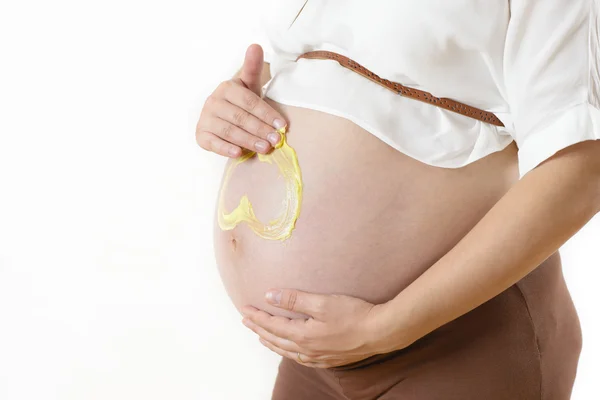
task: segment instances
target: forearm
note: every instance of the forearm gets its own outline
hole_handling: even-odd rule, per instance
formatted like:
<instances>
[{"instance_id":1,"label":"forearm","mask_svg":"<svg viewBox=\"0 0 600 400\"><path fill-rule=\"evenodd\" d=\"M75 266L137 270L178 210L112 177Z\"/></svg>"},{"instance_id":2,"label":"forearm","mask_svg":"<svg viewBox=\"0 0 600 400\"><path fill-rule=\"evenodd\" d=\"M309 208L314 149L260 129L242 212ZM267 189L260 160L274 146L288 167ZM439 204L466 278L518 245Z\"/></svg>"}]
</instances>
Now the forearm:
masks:
<instances>
[{"instance_id":1,"label":"forearm","mask_svg":"<svg viewBox=\"0 0 600 400\"><path fill-rule=\"evenodd\" d=\"M532 271L588 222L599 210L599 175L600 144L592 142L574 146L559 156L552 158L532 171L510 189L507 193L457 245L396 297L379 308L373 325L379 333L373 335L380 341L377 345L387 351L404 347L444 324L466 313L502 292Z\"/></svg>"}]
</instances>

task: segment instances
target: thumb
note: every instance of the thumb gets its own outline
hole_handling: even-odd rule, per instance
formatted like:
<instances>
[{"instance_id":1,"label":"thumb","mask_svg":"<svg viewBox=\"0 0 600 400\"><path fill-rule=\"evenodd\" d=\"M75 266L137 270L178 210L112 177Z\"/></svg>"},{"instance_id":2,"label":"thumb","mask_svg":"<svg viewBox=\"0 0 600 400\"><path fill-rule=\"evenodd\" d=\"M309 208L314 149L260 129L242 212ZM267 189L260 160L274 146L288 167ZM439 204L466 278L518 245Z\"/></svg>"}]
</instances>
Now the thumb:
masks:
<instances>
[{"instance_id":1,"label":"thumb","mask_svg":"<svg viewBox=\"0 0 600 400\"><path fill-rule=\"evenodd\" d=\"M320 319L324 315L331 296L319 294L310 293L294 289L271 289L266 294L266 299L270 304L283 309L308 315L316 319Z\"/></svg>"},{"instance_id":2,"label":"thumb","mask_svg":"<svg viewBox=\"0 0 600 400\"><path fill-rule=\"evenodd\" d=\"M251 44L246 51L245 57L240 76L240 79L246 87L261 97L261 79L264 60L264 54L261 46L257 44Z\"/></svg>"}]
</instances>

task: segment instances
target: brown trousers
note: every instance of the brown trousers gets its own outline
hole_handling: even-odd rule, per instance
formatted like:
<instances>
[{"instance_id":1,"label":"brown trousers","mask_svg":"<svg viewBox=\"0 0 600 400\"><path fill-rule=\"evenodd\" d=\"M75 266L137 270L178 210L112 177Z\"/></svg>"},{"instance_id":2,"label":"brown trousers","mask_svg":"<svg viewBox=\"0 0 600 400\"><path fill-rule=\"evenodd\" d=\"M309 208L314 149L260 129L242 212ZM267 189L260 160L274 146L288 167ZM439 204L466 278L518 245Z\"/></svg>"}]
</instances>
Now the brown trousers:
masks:
<instances>
[{"instance_id":1,"label":"brown trousers","mask_svg":"<svg viewBox=\"0 0 600 400\"><path fill-rule=\"evenodd\" d=\"M571 394L582 344L580 323L564 280L559 254L555 253L534 271L499 295L470 312L430 333L403 350L377 355L355 363L328 369L309 368L286 358L282 359L271 400L323 400L328 399L351 400L392 399L411 400L569 400Z\"/></svg>"}]
</instances>

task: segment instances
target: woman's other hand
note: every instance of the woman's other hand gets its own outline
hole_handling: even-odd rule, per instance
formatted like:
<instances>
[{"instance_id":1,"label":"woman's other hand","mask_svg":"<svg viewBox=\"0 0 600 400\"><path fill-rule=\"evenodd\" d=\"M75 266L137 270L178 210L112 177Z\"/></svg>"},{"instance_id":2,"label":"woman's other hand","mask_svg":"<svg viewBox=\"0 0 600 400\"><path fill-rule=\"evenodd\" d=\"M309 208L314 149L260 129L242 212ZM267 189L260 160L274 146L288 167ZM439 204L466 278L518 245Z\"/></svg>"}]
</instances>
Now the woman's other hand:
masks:
<instances>
[{"instance_id":1,"label":"woman's other hand","mask_svg":"<svg viewBox=\"0 0 600 400\"><path fill-rule=\"evenodd\" d=\"M386 337L386 333L379 329L376 315L381 305L375 305L354 297L342 295L325 295L309 293L293 289L278 290L271 296L267 295L267 301L274 306L310 316L310 318L291 319L279 316L275 316L251 306L244 306L241 311L244 315L243 324L260 336L260 342L274 352L309 367L326 368L348 364L364 359L376 354L402 348L401 341Z\"/></svg>"},{"instance_id":2,"label":"woman's other hand","mask_svg":"<svg viewBox=\"0 0 600 400\"><path fill-rule=\"evenodd\" d=\"M259 45L253 44L248 47L242 68L235 77L219 84L215 91L206 99L196 129L196 141L203 148L221 155L235 158L241 155L243 149L265 154L280 140L280 135L275 131L286 125L284 118L264 100L261 95L264 60L263 50Z\"/></svg>"}]
</instances>

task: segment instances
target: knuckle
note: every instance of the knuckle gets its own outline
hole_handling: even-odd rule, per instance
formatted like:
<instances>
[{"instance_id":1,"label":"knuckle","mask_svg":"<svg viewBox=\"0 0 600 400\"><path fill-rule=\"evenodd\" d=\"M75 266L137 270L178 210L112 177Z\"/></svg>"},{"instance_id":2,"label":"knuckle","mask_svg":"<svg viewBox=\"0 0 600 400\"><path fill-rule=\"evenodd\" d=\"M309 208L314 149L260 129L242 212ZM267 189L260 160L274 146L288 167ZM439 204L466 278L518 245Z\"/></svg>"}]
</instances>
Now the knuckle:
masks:
<instances>
[{"instance_id":1,"label":"knuckle","mask_svg":"<svg viewBox=\"0 0 600 400\"><path fill-rule=\"evenodd\" d=\"M308 334L304 333L303 332L300 336L301 342L305 345L309 344L311 340L310 336Z\"/></svg>"},{"instance_id":2,"label":"knuckle","mask_svg":"<svg viewBox=\"0 0 600 400\"><path fill-rule=\"evenodd\" d=\"M252 319L252 322L261 326L262 327L264 327L270 324L271 322L271 320L267 317L261 314L257 314L259 315L255 315Z\"/></svg>"},{"instance_id":3,"label":"knuckle","mask_svg":"<svg viewBox=\"0 0 600 400\"><path fill-rule=\"evenodd\" d=\"M297 292L295 291L291 291L288 296L287 301L287 308L290 310L294 310L297 300Z\"/></svg>"},{"instance_id":4,"label":"knuckle","mask_svg":"<svg viewBox=\"0 0 600 400\"><path fill-rule=\"evenodd\" d=\"M221 143L217 152L221 155L226 156L230 155L229 154L228 149L229 151L230 145L226 143Z\"/></svg>"},{"instance_id":5,"label":"knuckle","mask_svg":"<svg viewBox=\"0 0 600 400\"><path fill-rule=\"evenodd\" d=\"M292 332L289 336L290 339L295 343L301 345L303 342L303 336L301 333L297 332Z\"/></svg>"},{"instance_id":6,"label":"knuckle","mask_svg":"<svg viewBox=\"0 0 600 400\"><path fill-rule=\"evenodd\" d=\"M214 103L216 99L215 98L215 93L211 94L206 98L204 105L204 107L210 107L215 104Z\"/></svg>"},{"instance_id":7,"label":"knuckle","mask_svg":"<svg viewBox=\"0 0 600 400\"><path fill-rule=\"evenodd\" d=\"M228 91L231 86L231 82L229 81L222 81L217 87L210 97L212 96L213 100L217 98L217 97L221 97Z\"/></svg>"},{"instance_id":8,"label":"knuckle","mask_svg":"<svg viewBox=\"0 0 600 400\"><path fill-rule=\"evenodd\" d=\"M245 94L243 99L244 103L248 108L250 110L254 110L258 105L260 101L260 99L254 93L250 92Z\"/></svg>"},{"instance_id":9,"label":"knuckle","mask_svg":"<svg viewBox=\"0 0 600 400\"><path fill-rule=\"evenodd\" d=\"M218 95L214 94L209 95L206 100L204 104L203 111L205 113L214 113L214 109L218 107L221 100Z\"/></svg>"},{"instance_id":10,"label":"knuckle","mask_svg":"<svg viewBox=\"0 0 600 400\"><path fill-rule=\"evenodd\" d=\"M232 83L234 83L230 80L227 80L222 82L218 85L218 89L222 91L225 91L232 87Z\"/></svg>"},{"instance_id":11,"label":"knuckle","mask_svg":"<svg viewBox=\"0 0 600 400\"><path fill-rule=\"evenodd\" d=\"M276 130L272 127L270 127L264 123L260 122L255 126L253 126L249 129L253 129L253 133L254 131L257 136L264 138L262 139L266 139L268 134L273 132Z\"/></svg>"},{"instance_id":12,"label":"knuckle","mask_svg":"<svg viewBox=\"0 0 600 400\"><path fill-rule=\"evenodd\" d=\"M239 110L235 111L232 117L233 121L236 125L241 126L246 122L247 118L247 113L242 110Z\"/></svg>"},{"instance_id":13,"label":"knuckle","mask_svg":"<svg viewBox=\"0 0 600 400\"><path fill-rule=\"evenodd\" d=\"M304 347L310 342L310 338L309 337L306 333L298 332L293 335L293 341L297 344L303 347Z\"/></svg>"},{"instance_id":14,"label":"knuckle","mask_svg":"<svg viewBox=\"0 0 600 400\"><path fill-rule=\"evenodd\" d=\"M265 108L262 112L260 116L260 117L262 120L270 123L276 119L276 115L268 108Z\"/></svg>"},{"instance_id":15,"label":"knuckle","mask_svg":"<svg viewBox=\"0 0 600 400\"><path fill-rule=\"evenodd\" d=\"M304 352L307 356L314 360L318 360L320 357L321 353L315 350L307 349L305 349Z\"/></svg>"},{"instance_id":16,"label":"knuckle","mask_svg":"<svg viewBox=\"0 0 600 400\"><path fill-rule=\"evenodd\" d=\"M233 133L233 126L230 124L226 124L221 130L221 137L225 139L229 139L232 137Z\"/></svg>"}]
</instances>

